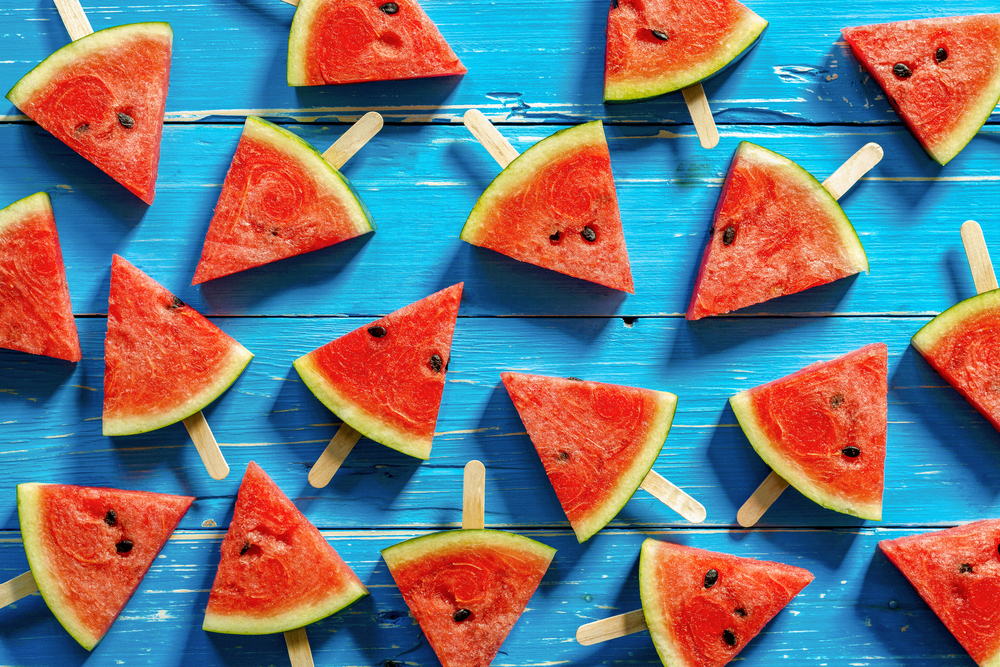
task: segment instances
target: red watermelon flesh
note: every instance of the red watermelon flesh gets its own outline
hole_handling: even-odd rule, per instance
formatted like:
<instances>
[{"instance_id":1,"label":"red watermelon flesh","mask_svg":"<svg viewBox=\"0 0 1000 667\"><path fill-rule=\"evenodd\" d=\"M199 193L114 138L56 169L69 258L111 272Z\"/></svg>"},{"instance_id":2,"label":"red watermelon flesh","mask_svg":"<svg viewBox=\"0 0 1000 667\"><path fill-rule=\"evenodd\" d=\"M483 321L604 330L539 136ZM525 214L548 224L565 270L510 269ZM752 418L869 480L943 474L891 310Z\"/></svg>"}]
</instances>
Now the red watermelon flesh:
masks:
<instances>
[{"instance_id":1,"label":"red watermelon flesh","mask_svg":"<svg viewBox=\"0 0 1000 667\"><path fill-rule=\"evenodd\" d=\"M676 407L677 397L670 393L580 380L505 372L501 376L565 512L580 542L585 541L613 519L638 488L652 467L668 435Z\"/></svg>"},{"instance_id":2,"label":"red watermelon flesh","mask_svg":"<svg viewBox=\"0 0 1000 667\"><path fill-rule=\"evenodd\" d=\"M930 156L943 165L957 155L985 123L1000 100L1000 14L921 19L848 28L841 30L855 56L884 90L891 105Z\"/></svg>"},{"instance_id":3,"label":"red watermelon flesh","mask_svg":"<svg viewBox=\"0 0 1000 667\"><path fill-rule=\"evenodd\" d=\"M102 639L133 594L194 498L136 491L51 484L18 484L17 501L23 542L35 581L43 597L57 619L81 645L90 650Z\"/></svg>"},{"instance_id":4,"label":"red watermelon flesh","mask_svg":"<svg viewBox=\"0 0 1000 667\"><path fill-rule=\"evenodd\" d=\"M406 454L425 460L429 457L450 357L450 348L464 283L459 283L427 297L336 339L292 362L305 383L318 399L346 423L367 437Z\"/></svg>"},{"instance_id":5,"label":"red watermelon flesh","mask_svg":"<svg viewBox=\"0 0 1000 667\"><path fill-rule=\"evenodd\" d=\"M806 496L825 507L871 520L881 520L887 425L887 345L876 342L828 362L819 362L790 375L733 396L730 401L740 424L755 450L775 472Z\"/></svg>"},{"instance_id":6,"label":"red watermelon flesh","mask_svg":"<svg viewBox=\"0 0 1000 667\"><path fill-rule=\"evenodd\" d=\"M979 521L944 530L880 541L879 547L907 578L923 599L978 664L984 666L996 665L1000 657L1000 562L997 554L1000 543L1000 519Z\"/></svg>"},{"instance_id":7,"label":"red watermelon flesh","mask_svg":"<svg viewBox=\"0 0 1000 667\"><path fill-rule=\"evenodd\" d=\"M644 616L658 654L665 665L672 667L721 667L734 658L792 598L814 579L813 575L805 569L780 563L734 556L646 538L642 546L639 570L639 582Z\"/></svg>"},{"instance_id":8,"label":"red watermelon flesh","mask_svg":"<svg viewBox=\"0 0 1000 667\"><path fill-rule=\"evenodd\" d=\"M319 532L257 464L250 461L241 484L233 518L221 547L221 559L209 597L203 627L206 631L237 634L266 634L283 632L304 626L341 610L369 593L360 580Z\"/></svg>"},{"instance_id":9,"label":"red watermelon flesh","mask_svg":"<svg viewBox=\"0 0 1000 667\"><path fill-rule=\"evenodd\" d=\"M54 53L21 79L7 95L8 99L37 123L149 204L153 202L171 58L172 32L168 23L139 23L105 29L79 39Z\"/></svg>"},{"instance_id":10,"label":"red watermelon flesh","mask_svg":"<svg viewBox=\"0 0 1000 667\"><path fill-rule=\"evenodd\" d=\"M368 211L350 183L311 146L290 132L264 120L251 116L247 120L207 233L201 257L193 280L196 284L296 255L326 247L374 230Z\"/></svg>"},{"instance_id":11,"label":"red watermelon flesh","mask_svg":"<svg viewBox=\"0 0 1000 667\"><path fill-rule=\"evenodd\" d=\"M487 667L495 657L501 645L521 615L552 560L555 550L539 542L509 533L491 530L456 530L436 533L406 541L383 550L382 554L403 598L444 667Z\"/></svg>"},{"instance_id":12,"label":"red watermelon flesh","mask_svg":"<svg viewBox=\"0 0 1000 667\"><path fill-rule=\"evenodd\" d=\"M594 121L557 132L532 146L507 166L481 195L459 236L469 243L494 250L512 258L630 293L635 293L617 201L608 148L601 121Z\"/></svg>"},{"instance_id":13,"label":"red watermelon flesh","mask_svg":"<svg viewBox=\"0 0 1000 667\"><path fill-rule=\"evenodd\" d=\"M120 256L113 255L105 356L103 435L125 435L150 431L176 422L198 412L218 397L238 377L253 355L207 319Z\"/></svg>"},{"instance_id":14,"label":"red watermelon flesh","mask_svg":"<svg viewBox=\"0 0 1000 667\"><path fill-rule=\"evenodd\" d=\"M827 283L868 269L867 258L853 227L832 195L811 175L789 159L744 140L736 149L714 216L709 240L705 249L686 319L693 320L727 312Z\"/></svg>"},{"instance_id":15,"label":"red watermelon flesh","mask_svg":"<svg viewBox=\"0 0 1000 667\"><path fill-rule=\"evenodd\" d=\"M0 347L49 356L73 362L81 360L81 351L73 314L57 231L49 197L45 192L39 192L0 210L0 282L3 286L3 297L0 301Z\"/></svg>"},{"instance_id":16,"label":"red watermelon flesh","mask_svg":"<svg viewBox=\"0 0 1000 667\"><path fill-rule=\"evenodd\" d=\"M416 0L300 0L292 24L289 40L287 77L289 86L338 84L444 76L465 74L467 70Z\"/></svg>"}]
</instances>

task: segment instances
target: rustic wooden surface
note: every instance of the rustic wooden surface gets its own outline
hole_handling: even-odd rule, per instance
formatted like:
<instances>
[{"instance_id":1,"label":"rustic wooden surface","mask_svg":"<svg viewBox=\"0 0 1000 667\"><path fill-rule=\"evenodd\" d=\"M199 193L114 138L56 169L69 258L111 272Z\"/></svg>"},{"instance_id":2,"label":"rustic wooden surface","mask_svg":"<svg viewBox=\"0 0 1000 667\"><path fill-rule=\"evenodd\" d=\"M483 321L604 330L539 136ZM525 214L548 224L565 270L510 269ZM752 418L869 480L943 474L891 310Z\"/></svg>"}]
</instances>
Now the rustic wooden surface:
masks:
<instances>
[{"instance_id":1,"label":"rustic wooden surface","mask_svg":"<svg viewBox=\"0 0 1000 667\"><path fill-rule=\"evenodd\" d=\"M486 526L524 533L559 549L553 565L494 665L660 664L646 633L586 648L572 639L579 624L638 608L638 547L647 536L807 567L817 578L739 656L748 665L972 665L972 661L875 545L878 540L1000 515L1000 436L908 346L910 336L934 314L975 293L958 230L963 220L977 219L994 248L1000 247L1000 111L956 159L942 168L926 157L842 42L840 27L907 18L989 11L985 2L749 2L771 24L752 53L705 86L722 140L711 152L700 148L680 94L634 105L601 104L606 3L426 0L424 6L470 71L462 78L293 89L285 85L285 49L293 8L278 0L82 1L94 29L141 20L169 20L176 36L156 202L148 207L4 102L0 107L0 206L43 189L52 195L84 357L77 365L0 349L0 580L27 569L17 523L15 485L33 480L192 494L198 498L107 638L89 655L59 626L37 594L0 611L0 665L288 665L282 636L236 637L204 633L201 618L242 471L250 459L258 462L327 536L373 595L308 630L317 665L438 665L394 586L377 550L419 533L461 526L462 468L472 458L486 463ZM821 180L866 142L879 142L886 157L841 200L868 253L872 272L723 317L690 323L683 320L710 220L732 152L745 138L797 160ZM742 434L726 400L732 394L877 340L889 346L889 423L884 522L865 522L821 508L790 488L752 531L738 529L735 512L768 472ZM468 108L481 108L519 152L565 125L604 119L636 287L634 297L517 262L458 240L466 215L499 168L460 122ZM672 391L679 396L678 417L654 469L706 505L707 521L695 528L641 489L607 529L578 546L498 376L504 370L566 375ZM370 207L379 230L367 237L194 287L190 283L210 217L247 113L282 123L322 151L370 109L382 113L387 126L343 168ZM234 473L221 482L208 477L181 424L140 436L109 438L100 435L103 353L111 254L117 251L213 320L257 355L241 378L205 413ZM299 381L292 359L381 315L461 280L465 289L432 457L424 464L363 438L327 488L312 489L306 474L340 424ZM0 92L69 39L50 0L5 0L0 7Z\"/></svg>"}]
</instances>

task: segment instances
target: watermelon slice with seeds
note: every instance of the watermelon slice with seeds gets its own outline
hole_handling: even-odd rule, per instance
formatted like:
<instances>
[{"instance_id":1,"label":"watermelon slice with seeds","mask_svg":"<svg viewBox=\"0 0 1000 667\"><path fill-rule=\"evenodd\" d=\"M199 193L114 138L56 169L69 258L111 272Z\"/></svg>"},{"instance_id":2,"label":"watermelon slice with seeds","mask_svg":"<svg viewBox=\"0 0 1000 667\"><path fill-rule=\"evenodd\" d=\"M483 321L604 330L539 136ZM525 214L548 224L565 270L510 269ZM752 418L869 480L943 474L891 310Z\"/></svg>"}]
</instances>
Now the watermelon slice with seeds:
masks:
<instances>
[{"instance_id":1,"label":"watermelon slice with seeds","mask_svg":"<svg viewBox=\"0 0 1000 667\"><path fill-rule=\"evenodd\" d=\"M599 120L558 131L533 145L505 168L480 196L459 237L474 245L491 249L518 260L633 294L634 288L603 125Z\"/></svg>"},{"instance_id":2,"label":"watermelon slice with seeds","mask_svg":"<svg viewBox=\"0 0 1000 667\"><path fill-rule=\"evenodd\" d=\"M807 497L827 508L871 520L881 520L887 424L887 345L875 342L829 362L818 362L788 376L740 393L730 398L732 408L746 436L761 458L781 477Z\"/></svg>"},{"instance_id":3,"label":"watermelon slice with seeds","mask_svg":"<svg viewBox=\"0 0 1000 667\"><path fill-rule=\"evenodd\" d=\"M639 569L639 580L643 613L657 652L666 667L721 667L733 659L762 629L785 606L815 577L807 570L781 563L734 556L656 540L649 538L642 544Z\"/></svg>"},{"instance_id":4,"label":"watermelon slice with seeds","mask_svg":"<svg viewBox=\"0 0 1000 667\"><path fill-rule=\"evenodd\" d=\"M427 297L336 339L294 361L294 366L307 386L317 398L347 424L371 439L409 455L425 460L429 458L450 356L451 343L464 283L459 283Z\"/></svg>"},{"instance_id":5,"label":"watermelon slice with seeds","mask_svg":"<svg viewBox=\"0 0 1000 667\"><path fill-rule=\"evenodd\" d=\"M87 650L91 650L106 634L133 594L194 498L147 492L53 484L26 483L17 485L17 502L22 538L34 579L47 605L66 630Z\"/></svg>"},{"instance_id":6,"label":"watermelon slice with seeds","mask_svg":"<svg viewBox=\"0 0 1000 667\"><path fill-rule=\"evenodd\" d=\"M943 166L959 153L985 123L1000 100L1000 14L921 19L846 28L842 32L854 55L885 92L890 104L928 154Z\"/></svg>"},{"instance_id":7,"label":"watermelon slice with seeds","mask_svg":"<svg viewBox=\"0 0 1000 667\"><path fill-rule=\"evenodd\" d=\"M831 282L869 269L866 255L854 228L833 196L809 173L786 157L746 141L739 144L732 160L716 209L686 318L692 320L727 312Z\"/></svg>"},{"instance_id":8,"label":"watermelon slice with seeds","mask_svg":"<svg viewBox=\"0 0 1000 667\"><path fill-rule=\"evenodd\" d=\"M502 531L469 529L439 532L409 540L384 549L381 553L409 609L444 667L487 667L495 657L505 639L523 612L554 556L556 550L534 540Z\"/></svg>"},{"instance_id":9,"label":"watermelon slice with seeds","mask_svg":"<svg viewBox=\"0 0 1000 667\"><path fill-rule=\"evenodd\" d=\"M125 25L101 30L79 39L55 52L27 74L8 92L7 98L29 117L148 204L153 203L171 59L172 31L168 23L151 22Z\"/></svg>"},{"instance_id":10,"label":"watermelon slice with seeds","mask_svg":"<svg viewBox=\"0 0 1000 667\"><path fill-rule=\"evenodd\" d=\"M105 355L103 434L115 436L147 432L182 420L200 411L225 391L242 372L254 355L203 316L120 256L113 255Z\"/></svg>"},{"instance_id":11,"label":"watermelon slice with seeds","mask_svg":"<svg viewBox=\"0 0 1000 667\"><path fill-rule=\"evenodd\" d=\"M196 284L296 255L320 249L374 230L370 214L354 187L310 145L290 132L262 119L249 116L221 192L205 241L193 282Z\"/></svg>"},{"instance_id":12,"label":"watermelon slice with seeds","mask_svg":"<svg viewBox=\"0 0 1000 667\"><path fill-rule=\"evenodd\" d=\"M676 91L700 82L720 72L744 56L758 40L769 23L736 0L688 0L681 2L662 0L612 0L607 19L604 91L604 102L621 102L636 101Z\"/></svg>"},{"instance_id":13,"label":"watermelon slice with seeds","mask_svg":"<svg viewBox=\"0 0 1000 667\"><path fill-rule=\"evenodd\" d=\"M73 314L57 230L49 196L43 191L15 202L0 212L0 282L3 286L3 297L0 301L0 347L77 362L81 359L81 351Z\"/></svg>"},{"instance_id":14,"label":"watermelon slice with seeds","mask_svg":"<svg viewBox=\"0 0 1000 667\"><path fill-rule=\"evenodd\" d=\"M205 631L247 635L279 633L302 627L342 610L368 594L366 587L315 527L255 462L250 461L240 487L233 518L221 547L221 558L210 594L203 625Z\"/></svg>"},{"instance_id":15,"label":"watermelon slice with seeds","mask_svg":"<svg viewBox=\"0 0 1000 667\"><path fill-rule=\"evenodd\" d=\"M587 540L613 519L636 491L652 467L669 433L678 398L672 393L581 380L504 372L501 377L545 469L547 475L579 541Z\"/></svg>"},{"instance_id":16,"label":"watermelon slice with seeds","mask_svg":"<svg viewBox=\"0 0 1000 667\"><path fill-rule=\"evenodd\" d=\"M416 0L299 0L289 35L287 78L289 86L306 86L460 75L468 71Z\"/></svg>"}]
</instances>

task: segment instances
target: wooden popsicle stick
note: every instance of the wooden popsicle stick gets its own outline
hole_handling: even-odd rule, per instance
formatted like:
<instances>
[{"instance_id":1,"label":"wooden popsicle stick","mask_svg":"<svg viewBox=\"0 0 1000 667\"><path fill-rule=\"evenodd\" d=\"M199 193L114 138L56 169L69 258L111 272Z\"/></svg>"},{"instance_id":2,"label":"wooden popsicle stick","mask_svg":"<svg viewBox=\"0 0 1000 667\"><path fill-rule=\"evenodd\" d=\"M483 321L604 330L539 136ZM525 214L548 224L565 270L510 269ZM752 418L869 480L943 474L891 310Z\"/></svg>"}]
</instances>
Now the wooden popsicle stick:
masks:
<instances>
[{"instance_id":1,"label":"wooden popsicle stick","mask_svg":"<svg viewBox=\"0 0 1000 667\"><path fill-rule=\"evenodd\" d=\"M714 148L719 142L719 134L702 84L698 83L681 90L694 126L702 147L708 149Z\"/></svg>"},{"instance_id":2,"label":"wooden popsicle stick","mask_svg":"<svg viewBox=\"0 0 1000 667\"><path fill-rule=\"evenodd\" d=\"M997 280L980 225L975 220L967 220L961 227L961 236L974 281L977 293L981 293L999 288Z\"/></svg>"},{"instance_id":3,"label":"wooden popsicle stick","mask_svg":"<svg viewBox=\"0 0 1000 667\"><path fill-rule=\"evenodd\" d=\"M309 472L308 481L314 488L322 488L329 484L332 478L361 437L360 433L344 422L338 430Z\"/></svg>"},{"instance_id":4,"label":"wooden popsicle stick","mask_svg":"<svg viewBox=\"0 0 1000 667\"><path fill-rule=\"evenodd\" d=\"M75 41L94 32L84 11L78 0L54 0L54 3L61 18L72 40Z\"/></svg>"},{"instance_id":5,"label":"wooden popsicle stick","mask_svg":"<svg viewBox=\"0 0 1000 667\"><path fill-rule=\"evenodd\" d=\"M183 422L209 474L213 479L220 480L228 476L230 469L222 453L209 425L202 412L199 412L184 419Z\"/></svg>"},{"instance_id":6,"label":"wooden popsicle stick","mask_svg":"<svg viewBox=\"0 0 1000 667\"><path fill-rule=\"evenodd\" d=\"M647 626L642 608L579 626L576 635L576 640L582 645L587 646L646 630Z\"/></svg>"},{"instance_id":7,"label":"wooden popsicle stick","mask_svg":"<svg viewBox=\"0 0 1000 667\"><path fill-rule=\"evenodd\" d=\"M298 0L281 0L284 2L293 6L298 6Z\"/></svg>"},{"instance_id":8,"label":"wooden popsicle stick","mask_svg":"<svg viewBox=\"0 0 1000 667\"><path fill-rule=\"evenodd\" d=\"M463 123L503 169L506 168L519 154L507 140L479 110L470 108L463 116Z\"/></svg>"},{"instance_id":9,"label":"wooden popsicle stick","mask_svg":"<svg viewBox=\"0 0 1000 667\"><path fill-rule=\"evenodd\" d=\"M485 525L485 466L479 460L470 460L464 468L463 487L463 502L462 529L483 529Z\"/></svg>"},{"instance_id":10,"label":"wooden popsicle stick","mask_svg":"<svg viewBox=\"0 0 1000 667\"><path fill-rule=\"evenodd\" d=\"M839 200L859 179L881 161L884 154L883 149L877 143L871 142L866 144L846 161L828 178L822 184L828 190L835 200Z\"/></svg>"},{"instance_id":11,"label":"wooden popsicle stick","mask_svg":"<svg viewBox=\"0 0 1000 667\"><path fill-rule=\"evenodd\" d=\"M700 523L704 521L707 515L704 506L681 489L670 482L654 470L650 471L639 486L645 490L686 519L693 523Z\"/></svg>"},{"instance_id":12,"label":"wooden popsicle stick","mask_svg":"<svg viewBox=\"0 0 1000 667\"><path fill-rule=\"evenodd\" d=\"M378 112L368 112L351 126L341 137L322 154L325 160L338 170L362 147L383 128L383 118Z\"/></svg>"},{"instance_id":13,"label":"wooden popsicle stick","mask_svg":"<svg viewBox=\"0 0 1000 667\"><path fill-rule=\"evenodd\" d=\"M305 627L294 629L295 630L285 631L284 636L288 653L292 667L314 667L314 663Z\"/></svg>"},{"instance_id":14,"label":"wooden popsicle stick","mask_svg":"<svg viewBox=\"0 0 1000 667\"><path fill-rule=\"evenodd\" d=\"M766 511L788 486L788 482L772 471L751 495L738 512L737 521L740 525L747 528L756 524Z\"/></svg>"},{"instance_id":15,"label":"wooden popsicle stick","mask_svg":"<svg viewBox=\"0 0 1000 667\"><path fill-rule=\"evenodd\" d=\"M20 599L38 591L38 587L30 570L8 581L0 584L0 608L6 607Z\"/></svg>"}]
</instances>

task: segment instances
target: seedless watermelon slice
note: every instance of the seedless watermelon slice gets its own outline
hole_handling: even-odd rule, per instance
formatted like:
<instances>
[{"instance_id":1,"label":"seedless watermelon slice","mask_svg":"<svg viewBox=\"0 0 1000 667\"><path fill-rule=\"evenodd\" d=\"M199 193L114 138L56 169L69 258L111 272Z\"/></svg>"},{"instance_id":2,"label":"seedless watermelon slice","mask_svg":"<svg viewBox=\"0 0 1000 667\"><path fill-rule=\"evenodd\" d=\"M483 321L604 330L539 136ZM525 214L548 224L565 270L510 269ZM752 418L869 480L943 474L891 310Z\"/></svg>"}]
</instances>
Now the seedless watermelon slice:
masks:
<instances>
[{"instance_id":1,"label":"seedless watermelon slice","mask_svg":"<svg viewBox=\"0 0 1000 667\"><path fill-rule=\"evenodd\" d=\"M49 356L74 362L81 360L81 351L73 314L57 230L49 196L42 191L16 202L0 211L0 282L3 286L3 297L0 301L0 347Z\"/></svg>"},{"instance_id":2,"label":"seedless watermelon slice","mask_svg":"<svg viewBox=\"0 0 1000 667\"><path fill-rule=\"evenodd\" d=\"M102 488L28 483L17 486L17 501L22 537L33 577L45 601L57 619L84 648L91 650L105 635L137 588L159 552L195 498L190 497Z\"/></svg>"},{"instance_id":3,"label":"seedless watermelon slice","mask_svg":"<svg viewBox=\"0 0 1000 667\"><path fill-rule=\"evenodd\" d=\"M21 79L7 94L7 98L37 123L150 205L154 199L165 103L168 86L173 32L168 23L139 23L105 29L81 38L55 52Z\"/></svg>"},{"instance_id":4,"label":"seedless watermelon slice","mask_svg":"<svg viewBox=\"0 0 1000 667\"><path fill-rule=\"evenodd\" d=\"M103 435L126 435L151 431L176 422L197 413L214 400L236 380L254 355L200 314L120 256L113 255L105 359Z\"/></svg>"},{"instance_id":5,"label":"seedless watermelon slice","mask_svg":"<svg viewBox=\"0 0 1000 667\"><path fill-rule=\"evenodd\" d=\"M1000 14L912 20L848 28L841 30L854 55L884 90L890 103L921 145L934 160L944 165L957 155L985 123L1000 100Z\"/></svg>"},{"instance_id":6,"label":"seedless watermelon slice","mask_svg":"<svg viewBox=\"0 0 1000 667\"><path fill-rule=\"evenodd\" d=\"M196 284L296 255L315 250L373 231L370 214L354 187L310 145L292 133L257 117L249 116L227 176L207 234L192 284Z\"/></svg>"},{"instance_id":7,"label":"seedless watermelon slice","mask_svg":"<svg viewBox=\"0 0 1000 667\"><path fill-rule=\"evenodd\" d=\"M467 71L434 24L416 0L299 0L289 38L287 76L289 86L304 86L459 75Z\"/></svg>"}]
</instances>

